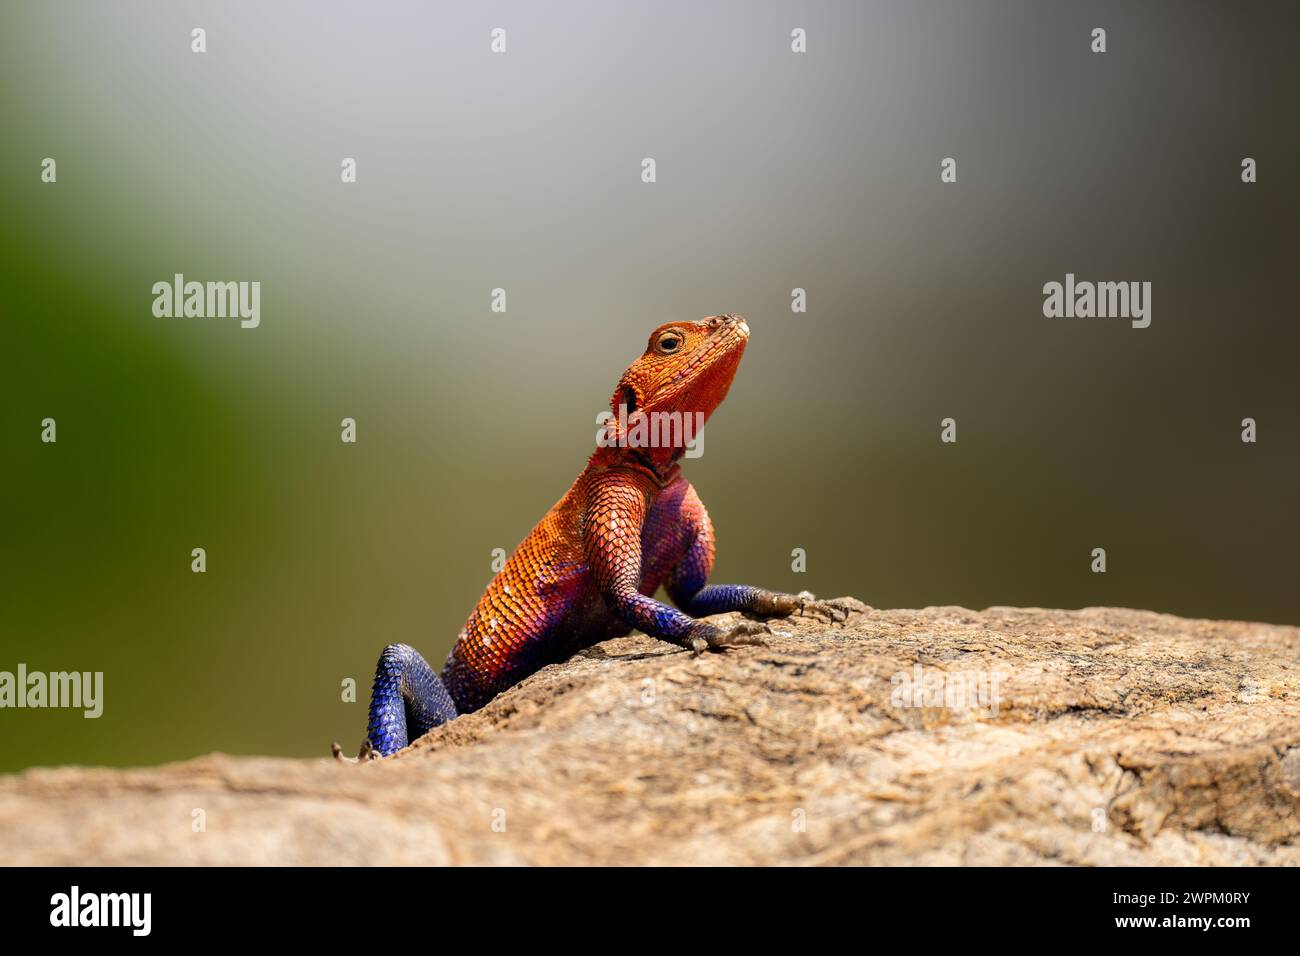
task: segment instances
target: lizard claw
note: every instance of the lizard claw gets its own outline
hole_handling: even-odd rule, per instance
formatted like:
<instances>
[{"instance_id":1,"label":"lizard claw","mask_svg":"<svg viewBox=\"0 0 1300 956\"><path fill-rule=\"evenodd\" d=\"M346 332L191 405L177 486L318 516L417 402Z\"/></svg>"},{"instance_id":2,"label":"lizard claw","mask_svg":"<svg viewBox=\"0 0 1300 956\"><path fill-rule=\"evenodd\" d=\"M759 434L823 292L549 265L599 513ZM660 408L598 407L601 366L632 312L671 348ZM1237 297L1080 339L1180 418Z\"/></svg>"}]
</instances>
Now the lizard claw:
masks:
<instances>
[{"instance_id":1,"label":"lizard claw","mask_svg":"<svg viewBox=\"0 0 1300 956\"><path fill-rule=\"evenodd\" d=\"M704 625L688 636L683 645L697 655L705 650L720 651L727 647L745 645L765 645L764 637L772 634L771 629L766 623L742 620L722 629L712 625Z\"/></svg>"},{"instance_id":2,"label":"lizard claw","mask_svg":"<svg viewBox=\"0 0 1300 956\"><path fill-rule=\"evenodd\" d=\"M706 637L707 646L712 650L719 650L726 646L743 645L765 645L763 637L772 635L771 629L767 623L742 620L725 630L719 630L716 634Z\"/></svg>"},{"instance_id":3,"label":"lizard claw","mask_svg":"<svg viewBox=\"0 0 1300 956\"><path fill-rule=\"evenodd\" d=\"M361 746L357 757L353 758L344 756L342 748L336 741L331 744L331 752L335 759L341 763L356 764L380 758L367 738Z\"/></svg>"},{"instance_id":4,"label":"lizard claw","mask_svg":"<svg viewBox=\"0 0 1300 956\"><path fill-rule=\"evenodd\" d=\"M853 614L869 610L868 606L853 598L844 598L819 600L810 592L804 591L795 596L799 601L797 613L800 617L809 616L816 617L833 624L845 622Z\"/></svg>"},{"instance_id":5,"label":"lizard claw","mask_svg":"<svg viewBox=\"0 0 1300 956\"><path fill-rule=\"evenodd\" d=\"M760 615L783 617L794 615L819 618L832 624L845 622L851 615L871 610L868 606L852 598L839 598L819 601L811 592L804 591L797 594L769 592L762 595L753 610Z\"/></svg>"}]
</instances>

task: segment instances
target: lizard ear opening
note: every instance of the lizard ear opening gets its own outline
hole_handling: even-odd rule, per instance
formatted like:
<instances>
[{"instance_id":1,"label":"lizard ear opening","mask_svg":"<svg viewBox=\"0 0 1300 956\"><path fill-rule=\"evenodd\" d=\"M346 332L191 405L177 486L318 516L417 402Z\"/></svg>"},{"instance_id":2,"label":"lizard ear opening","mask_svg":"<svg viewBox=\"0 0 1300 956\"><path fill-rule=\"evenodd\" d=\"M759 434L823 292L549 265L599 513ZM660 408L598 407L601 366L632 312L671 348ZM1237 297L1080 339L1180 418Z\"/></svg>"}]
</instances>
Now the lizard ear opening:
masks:
<instances>
[{"instance_id":1,"label":"lizard ear opening","mask_svg":"<svg viewBox=\"0 0 1300 956\"><path fill-rule=\"evenodd\" d=\"M635 390L632 386L628 385L622 387L620 394L621 404L625 405L629 414L637 410L637 394Z\"/></svg>"}]
</instances>

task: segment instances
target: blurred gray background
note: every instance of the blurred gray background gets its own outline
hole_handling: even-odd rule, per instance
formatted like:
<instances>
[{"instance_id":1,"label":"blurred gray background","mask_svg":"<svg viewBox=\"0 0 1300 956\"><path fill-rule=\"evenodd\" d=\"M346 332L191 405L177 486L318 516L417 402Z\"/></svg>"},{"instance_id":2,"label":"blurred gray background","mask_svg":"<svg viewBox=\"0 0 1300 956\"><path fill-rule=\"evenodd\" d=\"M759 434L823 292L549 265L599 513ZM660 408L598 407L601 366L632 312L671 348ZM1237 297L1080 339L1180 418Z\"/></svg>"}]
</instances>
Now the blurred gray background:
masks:
<instances>
[{"instance_id":1,"label":"blurred gray background","mask_svg":"<svg viewBox=\"0 0 1300 956\"><path fill-rule=\"evenodd\" d=\"M1196 616L1300 623L1297 384L1297 7L1291 3L953 3L13 3L0 14L2 426L5 532L0 538L0 669L105 671L105 713L0 711L0 770L36 764L156 762L214 750L312 755L360 742L373 660L387 641L410 641L439 665L489 577L492 548L512 548L580 471L616 378L658 323L729 311L747 315L754 333L737 381L687 472L711 510L720 542L715 579L857 596L877 606L1125 605ZM262 282L262 325L152 317L152 284L173 276ZM1042 317L1042 286L1070 272L1082 279L1152 281L1153 324ZM338 441L343 416L359 421L358 445ZM38 441L43 417L58 419L58 445ZM958 443L939 443L941 418L957 419ZM191 548L207 548L208 573L190 573ZM1259 183L1239 181L1244 156L1258 159ZM491 28L507 29L508 53L490 53ZM808 313L790 313L791 288L807 289ZM1240 442L1243 417L1259 421L1259 443ZM958 160L957 184L939 182L942 158ZM358 183L340 183L342 158L357 159ZM508 313L488 310L493 287L507 289ZM1090 573L1092 548L1107 549L1108 573ZM58 160L58 184L39 181L45 156ZM192 28L206 28L208 53L190 53ZM790 53L792 28L807 30L808 53ZM1089 52L1095 26L1107 29L1108 53ZM642 157L656 158L658 182L640 182ZM345 677L359 682L357 703L339 701ZM807 573L790 571L794 547L808 550Z\"/></svg>"}]
</instances>

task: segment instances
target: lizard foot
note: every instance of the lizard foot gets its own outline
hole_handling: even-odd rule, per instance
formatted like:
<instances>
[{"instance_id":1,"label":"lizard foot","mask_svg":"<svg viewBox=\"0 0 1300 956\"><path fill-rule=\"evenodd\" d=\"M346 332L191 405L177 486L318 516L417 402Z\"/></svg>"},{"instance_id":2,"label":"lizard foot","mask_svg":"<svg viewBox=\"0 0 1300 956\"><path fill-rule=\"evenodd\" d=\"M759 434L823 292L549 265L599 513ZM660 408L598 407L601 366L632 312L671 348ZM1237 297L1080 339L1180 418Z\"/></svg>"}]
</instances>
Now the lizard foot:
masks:
<instances>
[{"instance_id":1,"label":"lizard foot","mask_svg":"<svg viewBox=\"0 0 1300 956\"><path fill-rule=\"evenodd\" d=\"M696 654L709 650L720 651L729 646L752 645L765 645L764 637L772 633L770 627L765 623L746 620L741 620L724 628L712 625L703 625L692 630L684 642L684 646Z\"/></svg>"},{"instance_id":2,"label":"lizard foot","mask_svg":"<svg viewBox=\"0 0 1300 956\"><path fill-rule=\"evenodd\" d=\"M795 596L799 602L797 610L798 615L816 617L831 623L842 623L855 613L860 613L870 610L869 606L853 598L843 598L819 600L810 592L804 591Z\"/></svg>"},{"instance_id":3,"label":"lizard foot","mask_svg":"<svg viewBox=\"0 0 1300 956\"><path fill-rule=\"evenodd\" d=\"M344 756L342 748L336 741L331 744L331 752L335 759L342 763L356 764L372 760L379 759L380 755L374 749L370 741L366 739L361 746L357 757L353 758Z\"/></svg>"},{"instance_id":4,"label":"lizard foot","mask_svg":"<svg viewBox=\"0 0 1300 956\"><path fill-rule=\"evenodd\" d=\"M855 613L860 613L870 610L868 606L852 598L839 598L819 601L811 592L804 591L797 594L774 592L763 593L755 603L753 612L766 616L784 617L792 615L817 617L829 623L842 623Z\"/></svg>"}]
</instances>

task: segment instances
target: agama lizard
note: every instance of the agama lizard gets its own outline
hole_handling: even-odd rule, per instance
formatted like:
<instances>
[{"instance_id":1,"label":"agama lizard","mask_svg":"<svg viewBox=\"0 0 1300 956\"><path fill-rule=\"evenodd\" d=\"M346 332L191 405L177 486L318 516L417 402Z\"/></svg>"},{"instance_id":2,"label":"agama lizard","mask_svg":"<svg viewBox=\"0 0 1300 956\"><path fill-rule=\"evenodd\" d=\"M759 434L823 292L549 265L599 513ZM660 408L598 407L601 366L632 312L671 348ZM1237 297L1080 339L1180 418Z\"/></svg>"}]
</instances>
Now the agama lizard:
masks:
<instances>
[{"instance_id":1,"label":"agama lizard","mask_svg":"<svg viewBox=\"0 0 1300 956\"><path fill-rule=\"evenodd\" d=\"M697 653L735 645L761 643L768 626L748 619L724 628L697 618L733 610L769 617L811 612L838 621L850 610L838 601L817 601L807 592L795 595L740 585L706 585L715 555L714 533L704 505L677 465L687 448L683 429L658 429L659 447L636 447L629 434L637 415L702 413L704 421L725 398L749 338L749 326L741 316L719 315L696 322L672 322L654 330L644 353L624 372L613 395L604 439L570 489L530 532L488 586L462 630L439 676L416 650L405 644L388 645L378 661L362 756L390 755L438 724L475 709L544 666L567 658L577 651L634 629ZM662 584L678 610L653 599Z\"/></svg>"}]
</instances>

